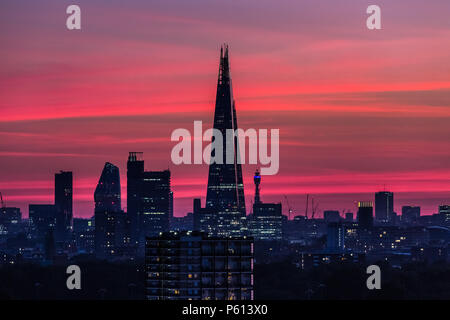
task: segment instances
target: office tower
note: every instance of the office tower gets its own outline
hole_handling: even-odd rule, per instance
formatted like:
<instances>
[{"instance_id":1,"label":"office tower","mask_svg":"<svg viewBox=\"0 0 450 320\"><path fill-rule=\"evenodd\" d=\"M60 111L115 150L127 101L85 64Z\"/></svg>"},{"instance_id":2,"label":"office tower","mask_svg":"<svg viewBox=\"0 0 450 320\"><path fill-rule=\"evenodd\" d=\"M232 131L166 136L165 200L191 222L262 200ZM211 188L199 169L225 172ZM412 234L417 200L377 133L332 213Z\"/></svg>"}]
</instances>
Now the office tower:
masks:
<instances>
[{"instance_id":1,"label":"office tower","mask_svg":"<svg viewBox=\"0 0 450 320\"><path fill-rule=\"evenodd\" d=\"M193 201L193 230L196 231L200 231L201 229L201 224L200 226L202 210L201 205L201 199L199 198L194 198Z\"/></svg>"},{"instance_id":2,"label":"office tower","mask_svg":"<svg viewBox=\"0 0 450 320\"><path fill-rule=\"evenodd\" d=\"M450 205L440 205L439 208L439 214L442 218L442 221L446 224L450 224Z\"/></svg>"},{"instance_id":3,"label":"office tower","mask_svg":"<svg viewBox=\"0 0 450 320\"><path fill-rule=\"evenodd\" d=\"M244 237L236 238L213 238L199 232L166 232L157 237L146 238L146 253L145 258L147 275L146 298L150 300L253 300L253 240Z\"/></svg>"},{"instance_id":4,"label":"office tower","mask_svg":"<svg viewBox=\"0 0 450 320\"><path fill-rule=\"evenodd\" d=\"M255 203L253 207L253 214L249 218L249 231L251 236L256 240L274 241L278 241L282 240L282 207L281 203L263 203L261 202L257 204Z\"/></svg>"},{"instance_id":5,"label":"office tower","mask_svg":"<svg viewBox=\"0 0 450 320\"><path fill-rule=\"evenodd\" d=\"M169 225L169 219L171 208L171 196L170 173L169 169L162 171L144 171L143 178L141 196L142 213L140 221L140 226L143 232L142 236L153 236L163 232L168 231Z\"/></svg>"},{"instance_id":6,"label":"office tower","mask_svg":"<svg viewBox=\"0 0 450 320\"><path fill-rule=\"evenodd\" d=\"M248 217L249 231L250 235L256 240L271 241L278 241L282 240L282 208L281 203L265 203L260 200L260 189L261 177L259 171L257 170L254 175L255 191L255 201L253 205L253 213Z\"/></svg>"},{"instance_id":7,"label":"office tower","mask_svg":"<svg viewBox=\"0 0 450 320\"><path fill-rule=\"evenodd\" d=\"M226 236L231 235L241 235L241 230L242 218L246 215L241 163L237 151L239 148L237 136L233 141L234 146L228 146L225 138L227 129L238 130L235 103L233 97L229 60L228 47L226 46L221 48L218 80L216 98L214 121L214 128L222 132L224 153L223 158L223 164L213 163L209 164L209 170L206 203L206 208L215 212L216 223L212 227L213 233ZM227 165L225 152L227 149L234 150L234 163ZM211 155L215 156L213 149Z\"/></svg>"},{"instance_id":8,"label":"office tower","mask_svg":"<svg viewBox=\"0 0 450 320\"><path fill-rule=\"evenodd\" d=\"M56 206L52 204L29 204L29 218L33 231L35 237L41 242L46 238L46 236L50 230L55 230L57 221L57 217L58 213Z\"/></svg>"},{"instance_id":9,"label":"office tower","mask_svg":"<svg viewBox=\"0 0 450 320\"><path fill-rule=\"evenodd\" d=\"M11 235L19 231L22 218L22 214L21 213L20 208L12 207L0 207L0 235Z\"/></svg>"},{"instance_id":10,"label":"office tower","mask_svg":"<svg viewBox=\"0 0 450 320\"><path fill-rule=\"evenodd\" d=\"M141 188L142 176L144 171L144 167L143 152L130 152L127 163L127 213L130 218L131 240L133 244L137 244L139 239L139 219L141 215Z\"/></svg>"},{"instance_id":11,"label":"office tower","mask_svg":"<svg viewBox=\"0 0 450 320\"><path fill-rule=\"evenodd\" d=\"M127 209L131 224L131 239L134 244L138 244L143 250L145 243L145 237L155 235L168 230L169 226L169 218L173 210L173 197L170 179L171 175L169 170L159 171L144 171L144 165L143 154L139 152L130 152L127 165Z\"/></svg>"},{"instance_id":12,"label":"office tower","mask_svg":"<svg viewBox=\"0 0 450 320\"><path fill-rule=\"evenodd\" d=\"M392 192L384 191L379 192L375 193L375 219L378 221L383 222L387 222L389 219L393 211L393 208L394 196Z\"/></svg>"},{"instance_id":13,"label":"office tower","mask_svg":"<svg viewBox=\"0 0 450 320\"><path fill-rule=\"evenodd\" d=\"M98 258L111 258L119 256L123 247L126 243L127 235L126 225L127 226L125 213L121 209L121 194L119 168L112 164L106 161L102 173L94 193L95 209L95 253Z\"/></svg>"},{"instance_id":14,"label":"office tower","mask_svg":"<svg viewBox=\"0 0 450 320\"><path fill-rule=\"evenodd\" d=\"M69 241L72 229L72 223L73 215L72 211L73 195L73 181L72 172L62 171L55 174L55 206L57 211L56 230L56 241Z\"/></svg>"},{"instance_id":15,"label":"office tower","mask_svg":"<svg viewBox=\"0 0 450 320\"><path fill-rule=\"evenodd\" d=\"M341 222L332 222L327 225L327 247L328 251L335 252L343 251L345 247L345 241L344 243L345 237L345 229Z\"/></svg>"},{"instance_id":16,"label":"office tower","mask_svg":"<svg viewBox=\"0 0 450 320\"><path fill-rule=\"evenodd\" d=\"M402 222L411 223L417 221L417 220L420 216L421 208L418 206L403 206L402 209L402 218L401 216Z\"/></svg>"},{"instance_id":17,"label":"office tower","mask_svg":"<svg viewBox=\"0 0 450 320\"><path fill-rule=\"evenodd\" d=\"M372 228L373 226L373 203L369 201L366 201L362 202L358 202L358 210L357 217L358 225L360 229L365 229L367 230Z\"/></svg>"},{"instance_id":18,"label":"office tower","mask_svg":"<svg viewBox=\"0 0 450 320\"><path fill-rule=\"evenodd\" d=\"M352 212L348 212L346 213L345 214L345 221L348 222L353 222L353 214Z\"/></svg>"},{"instance_id":19,"label":"office tower","mask_svg":"<svg viewBox=\"0 0 450 320\"><path fill-rule=\"evenodd\" d=\"M325 211L324 212L324 220L326 223L339 222L340 220L340 215L339 211L331 210L327 210Z\"/></svg>"},{"instance_id":20,"label":"office tower","mask_svg":"<svg viewBox=\"0 0 450 320\"><path fill-rule=\"evenodd\" d=\"M391 226L395 226L398 225L399 221L399 215L398 217L397 212L393 211L395 212L392 212L389 218L389 223Z\"/></svg>"},{"instance_id":21,"label":"office tower","mask_svg":"<svg viewBox=\"0 0 450 320\"><path fill-rule=\"evenodd\" d=\"M257 169L254 176L255 192L255 196L254 203L256 204L260 203L260 190L261 176L259 170L260 169Z\"/></svg>"},{"instance_id":22,"label":"office tower","mask_svg":"<svg viewBox=\"0 0 450 320\"><path fill-rule=\"evenodd\" d=\"M169 222L173 217L174 219L173 203L174 198L173 191L170 191L169 196Z\"/></svg>"}]
</instances>

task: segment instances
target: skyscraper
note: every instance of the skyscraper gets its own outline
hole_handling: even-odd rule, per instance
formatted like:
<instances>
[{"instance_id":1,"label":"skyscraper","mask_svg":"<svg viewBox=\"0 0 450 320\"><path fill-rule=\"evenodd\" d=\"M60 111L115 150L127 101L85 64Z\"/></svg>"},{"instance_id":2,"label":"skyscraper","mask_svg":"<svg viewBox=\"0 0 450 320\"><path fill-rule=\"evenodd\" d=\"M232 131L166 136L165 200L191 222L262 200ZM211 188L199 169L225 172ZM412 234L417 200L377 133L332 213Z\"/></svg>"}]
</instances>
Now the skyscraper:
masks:
<instances>
[{"instance_id":1,"label":"skyscraper","mask_svg":"<svg viewBox=\"0 0 450 320\"><path fill-rule=\"evenodd\" d=\"M142 255L145 242L145 236L153 236L157 235L161 232L167 231L169 227L169 218L173 209L173 195L171 191L170 170L158 171L145 171L143 156L142 152L130 152L127 164L127 209L131 224L131 240L133 244L137 244L141 248Z\"/></svg>"},{"instance_id":2,"label":"skyscraper","mask_svg":"<svg viewBox=\"0 0 450 320\"><path fill-rule=\"evenodd\" d=\"M261 178L259 170L257 169L254 176L255 192L255 194L254 203L257 204L261 202L260 197L260 188Z\"/></svg>"},{"instance_id":3,"label":"skyscraper","mask_svg":"<svg viewBox=\"0 0 450 320\"><path fill-rule=\"evenodd\" d=\"M372 228L373 226L373 203L369 201L366 201L362 202L358 202L358 210L357 217L358 225L360 229L365 229L367 230Z\"/></svg>"},{"instance_id":4,"label":"skyscraper","mask_svg":"<svg viewBox=\"0 0 450 320\"><path fill-rule=\"evenodd\" d=\"M55 174L55 205L57 214L56 219L56 241L65 241L69 240L72 229L73 209L73 179L72 172L66 171L61 171Z\"/></svg>"},{"instance_id":5,"label":"skyscraper","mask_svg":"<svg viewBox=\"0 0 450 320\"><path fill-rule=\"evenodd\" d=\"M375 193L375 217L377 221L383 222L387 222L391 216L393 212L393 206L394 196L392 192L384 191L379 192Z\"/></svg>"},{"instance_id":6,"label":"skyscraper","mask_svg":"<svg viewBox=\"0 0 450 320\"><path fill-rule=\"evenodd\" d=\"M239 235L241 231L241 222L246 213L245 207L244 188L242 176L242 170L237 150L239 149L237 136L232 140L233 146L227 146L227 142L224 138L224 143L223 150L234 150L234 163L230 164L225 163L221 164L215 163L211 163L209 167L209 171L206 204L206 209L210 209L215 213L216 227L215 233L226 236L231 235ZM232 89L229 60L228 47L225 46L221 48L214 120L214 128L218 130L222 133L222 137L226 137L226 129L238 130L236 112ZM211 157L215 156L212 150Z\"/></svg>"},{"instance_id":7,"label":"skyscraper","mask_svg":"<svg viewBox=\"0 0 450 320\"><path fill-rule=\"evenodd\" d=\"M144 171L144 167L143 152L130 152L127 163L127 213L130 217L131 229L131 240L133 244L137 244L139 239L139 219L141 211L140 201L140 189L142 177Z\"/></svg>"},{"instance_id":8,"label":"skyscraper","mask_svg":"<svg viewBox=\"0 0 450 320\"><path fill-rule=\"evenodd\" d=\"M345 229L342 223L340 222L332 222L327 225L327 249L332 252L336 252L343 251L345 247Z\"/></svg>"},{"instance_id":9,"label":"skyscraper","mask_svg":"<svg viewBox=\"0 0 450 320\"><path fill-rule=\"evenodd\" d=\"M94 193L95 209L95 248L96 256L101 258L118 256L121 248L125 245L127 237L126 232L126 215L121 209L121 194L119 168L112 164L106 161L102 173Z\"/></svg>"},{"instance_id":10,"label":"skyscraper","mask_svg":"<svg viewBox=\"0 0 450 320\"><path fill-rule=\"evenodd\" d=\"M145 243L145 236L154 236L162 232L168 231L169 225L169 217L172 209L170 174L170 170L164 170L162 171L144 171L142 180L141 197L141 205L142 213L140 217L141 238L143 247Z\"/></svg>"}]
</instances>

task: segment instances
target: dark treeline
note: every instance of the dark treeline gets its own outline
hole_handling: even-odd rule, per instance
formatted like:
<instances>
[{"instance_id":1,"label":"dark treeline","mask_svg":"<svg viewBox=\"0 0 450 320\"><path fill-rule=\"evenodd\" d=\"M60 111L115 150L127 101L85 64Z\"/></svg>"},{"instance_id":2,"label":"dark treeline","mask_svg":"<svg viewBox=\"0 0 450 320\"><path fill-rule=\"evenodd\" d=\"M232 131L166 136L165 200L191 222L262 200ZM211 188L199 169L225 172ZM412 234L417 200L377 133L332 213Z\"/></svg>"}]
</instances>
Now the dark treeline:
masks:
<instances>
[{"instance_id":1,"label":"dark treeline","mask_svg":"<svg viewBox=\"0 0 450 320\"><path fill-rule=\"evenodd\" d=\"M423 263L405 264L402 269L394 268L385 263L377 263L381 269L381 290L367 290L366 281L369 276L366 272L366 265L360 265L348 263L342 263L319 266L308 270L300 270L287 260L276 263L255 265L254 275L255 279L255 299L306 300L341 299L388 299L392 300L419 299L424 300L431 299L450 300L450 263L440 263L429 265Z\"/></svg>"},{"instance_id":2,"label":"dark treeline","mask_svg":"<svg viewBox=\"0 0 450 320\"><path fill-rule=\"evenodd\" d=\"M67 290L66 281L69 275L66 272L66 266L41 266L32 264L4 265L0 267L0 299L53 300L81 300L112 300L144 299L145 274L142 264L120 263L112 263L104 261L73 261L69 264L75 264L81 267L81 290Z\"/></svg>"},{"instance_id":3,"label":"dark treeline","mask_svg":"<svg viewBox=\"0 0 450 320\"><path fill-rule=\"evenodd\" d=\"M347 263L324 265L307 270L301 270L288 260L266 264L254 264L255 299L305 300L334 299L450 299L450 266L447 262L430 265L416 263L405 265L401 269L393 268L386 264L379 263L382 273L382 290L368 290L366 286L366 266ZM5 300L11 299L42 300L54 299L69 300L79 299L88 300L102 299L107 300L144 300L145 273L141 263L115 263L98 261L78 260L70 263L80 265L82 273L82 290L68 290L66 286L66 266L42 266L30 264L4 265L0 267L0 299Z\"/></svg>"}]
</instances>

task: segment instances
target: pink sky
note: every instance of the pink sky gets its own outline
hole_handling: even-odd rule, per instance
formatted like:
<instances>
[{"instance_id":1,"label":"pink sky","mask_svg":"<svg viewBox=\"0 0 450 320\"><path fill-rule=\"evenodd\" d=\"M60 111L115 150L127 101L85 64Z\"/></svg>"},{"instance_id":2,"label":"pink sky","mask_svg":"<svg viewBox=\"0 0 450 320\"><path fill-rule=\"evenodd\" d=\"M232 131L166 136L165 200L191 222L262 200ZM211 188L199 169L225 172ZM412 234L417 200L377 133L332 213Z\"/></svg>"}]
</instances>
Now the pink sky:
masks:
<instances>
[{"instance_id":1,"label":"pink sky","mask_svg":"<svg viewBox=\"0 0 450 320\"><path fill-rule=\"evenodd\" d=\"M75 1L82 9L82 31L68 31L65 27L65 9L72 1L43 1L7 0L0 4L0 179L0 189L8 206L19 206L27 216L29 203L53 203L53 174L61 169L74 171L74 215L87 217L93 215L93 192L105 161L115 163L121 170L123 206L126 206L126 160L128 151L143 151L147 170L171 169L176 215L180 216L191 210L193 197L205 198L208 166L175 166L170 162L171 132L178 127L192 130L193 120L202 120L205 127L212 125L220 43L226 42L230 45L231 67L239 126L243 128L280 128L280 170L277 176L262 177L262 200L282 202L286 209L285 194L297 214L304 212L306 192L313 195L321 209L354 210L354 201L372 200L374 192L386 188L395 192L395 209L400 213L402 205L421 205L425 214L435 213L439 204L450 202L450 1L375 1L382 9L382 31L368 31L365 25L367 1L350 0L280 1L256 0L243 1L179 0L149 1L139 0ZM255 166L246 165L244 169L245 190L248 207L254 192L252 177Z\"/></svg>"}]
</instances>

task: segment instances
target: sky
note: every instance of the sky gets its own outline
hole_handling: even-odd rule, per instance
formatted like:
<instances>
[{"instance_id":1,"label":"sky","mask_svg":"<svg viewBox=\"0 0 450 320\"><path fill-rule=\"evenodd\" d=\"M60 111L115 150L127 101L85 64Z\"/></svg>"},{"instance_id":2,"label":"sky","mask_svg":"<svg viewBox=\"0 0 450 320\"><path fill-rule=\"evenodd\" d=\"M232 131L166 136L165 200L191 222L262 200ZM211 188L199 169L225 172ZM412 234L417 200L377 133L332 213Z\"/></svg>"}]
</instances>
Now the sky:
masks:
<instances>
[{"instance_id":1,"label":"sky","mask_svg":"<svg viewBox=\"0 0 450 320\"><path fill-rule=\"evenodd\" d=\"M169 154L175 143L170 141L171 132L179 127L193 131L193 120L202 120L205 128L212 126L220 47L225 42L229 44L231 69L239 128L280 128L280 169L277 175L262 177L261 196L265 202L282 202L284 213L290 205L295 214L304 214L307 193L318 205L318 216L327 209L356 211L355 202L373 200L375 191L388 190L395 192L395 211L401 212L401 205L421 205L423 215L436 213L439 204L450 203L450 4L449 0L419 1L307 0L303 1L273 0L218 1L212 0L106 0L27 0L3 0L0 6L0 189L7 206L17 206L28 216L28 203L53 203L54 174L60 170L74 171L74 216L89 217L93 215L93 193L106 160L118 166L121 174L122 204L126 208L126 159L129 151L143 151L146 170L171 169L175 216L182 216L192 210L192 199L199 196L205 202L208 169L206 165L173 165ZM75 3L81 7L81 30L66 30L66 7ZM381 30L368 30L366 9L371 3L381 6ZM256 165L243 165L245 192L248 209L254 194L253 175Z\"/></svg>"}]
</instances>

